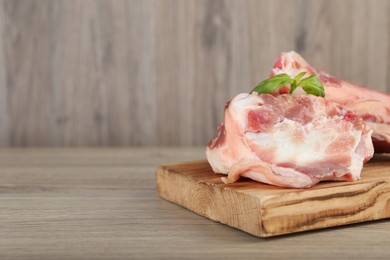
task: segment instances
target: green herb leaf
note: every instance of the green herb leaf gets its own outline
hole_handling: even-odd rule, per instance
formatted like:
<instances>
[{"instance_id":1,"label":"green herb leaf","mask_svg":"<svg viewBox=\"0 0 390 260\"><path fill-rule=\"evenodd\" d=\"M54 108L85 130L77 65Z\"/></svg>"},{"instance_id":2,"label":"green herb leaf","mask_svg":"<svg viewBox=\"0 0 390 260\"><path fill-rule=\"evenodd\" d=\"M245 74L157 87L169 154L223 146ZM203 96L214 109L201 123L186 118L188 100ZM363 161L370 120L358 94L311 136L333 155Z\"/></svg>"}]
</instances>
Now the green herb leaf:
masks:
<instances>
[{"instance_id":1,"label":"green herb leaf","mask_svg":"<svg viewBox=\"0 0 390 260\"><path fill-rule=\"evenodd\" d=\"M324 87L316 74L314 74L306 78L302 79L306 72L302 72L296 75L294 79L285 73L276 75L268 79L263 81L256 86L251 92L256 92L260 94L265 94L270 93L283 86L290 84L290 89L289 94L293 93L298 86L301 86L306 93L318 96L324 97L325 95Z\"/></svg>"},{"instance_id":2,"label":"green herb leaf","mask_svg":"<svg viewBox=\"0 0 390 260\"><path fill-rule=\"evenodd\" d=\"M251 92L256 92L260 94L265 94L270 93L275 90L282 86L289 84L292 84L294 81L291 77L284 73L283 74L279 74L268 79L263 81L256 86Z\"/></svg>"},{"instance_id":3,"label":"green herb leaf","mask_svg":"<svg viewBox=\"0 0 390 260\"><path fill-rule=\"evenodd\" d=\"M291 84L289 93L292 94L293 92L298 86L302 77L306 74L306 72L302 72L300 73L294 78L294 82Z\"/></svg>"},{"instance_id":4,"label":"green herb leaf","mask_svg":"<svg viewBox=\"0 0 390 260\"><path fill-rule=\"evenodd\" d=\"M306 73L307 72L303 72L299 73L299 74L295 76L294 80L298 83L299 83L301 79Z\"/></svg>"},{"instance_id":5,"label":"green herb leaf","mask_svg":"<svg viewBox=\"0 0 390 260\"><path fill-rule=\"evenodd\" d=\"M319 79L316 74L314 74L300 81L300 84L305 92L312 95L324 97L325 95L324 87Z\"/></svg>"}]
</instances>

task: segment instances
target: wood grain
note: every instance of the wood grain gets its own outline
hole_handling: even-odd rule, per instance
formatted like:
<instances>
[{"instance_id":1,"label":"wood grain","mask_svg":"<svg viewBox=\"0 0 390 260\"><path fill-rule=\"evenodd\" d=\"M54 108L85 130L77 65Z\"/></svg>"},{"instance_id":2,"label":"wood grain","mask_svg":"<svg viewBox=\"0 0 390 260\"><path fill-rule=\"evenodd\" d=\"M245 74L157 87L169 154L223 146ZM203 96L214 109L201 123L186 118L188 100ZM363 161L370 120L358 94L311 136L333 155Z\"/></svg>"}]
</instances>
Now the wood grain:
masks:
<instances>
[{"instance_id":1,"label":"wood grain","mask_svg":"<svg viewBox=\"0 0 390 260\"><path fill-rule=\"evenodd\" d=\"M363 178L355 182L333 182L321 183L309 189L292 189L280 188L256 182L248 179L232 184L225 185L221 180L221 175L214 174L207 161L193 162L164 165L157 168L156 175L157 190L160 196L210 219L239 229L259 237L267 237L335 226L381 219L390 218L390 157L383 161L374 161L365 165L362 174Z\"/></svg>"},{"instance_id":2,"label":"wood grain","mask_svg":"<svg viewBox=\"0 0 390 260\"><path fill-rule=\"evenodd\" d=\"M202 217L160 198L156 192L155 165L178 161L201 160L205 158L204 149L200 148L144 148L64 149L28 148L0 149L0 259L182 259L379 259L389 259L390 221L386 220L301 233L265 239L259 238Z\"/></svg>"},{"instance_id":3,"label":"wood grain","mask_svg":"<svg viewBox=\"0 0 390 260\"><path fill-rule=\"evenodd\" d=\"M0 0L0 32L2 36L0 43L0 146L40 146L131 145L140 146L163 145L203 145L215 135L215 127L222 121L224 103L239 92L246 92L266 76L281 51L297 50L313 65L339 77L383 91L390 92L390 33L390 2L386 0L293 0L289 1L243 0L187 0L119 0L115 1L83 0L52 1L48 0L27 1L17 0Z\"/></svg>"}]
</instances>

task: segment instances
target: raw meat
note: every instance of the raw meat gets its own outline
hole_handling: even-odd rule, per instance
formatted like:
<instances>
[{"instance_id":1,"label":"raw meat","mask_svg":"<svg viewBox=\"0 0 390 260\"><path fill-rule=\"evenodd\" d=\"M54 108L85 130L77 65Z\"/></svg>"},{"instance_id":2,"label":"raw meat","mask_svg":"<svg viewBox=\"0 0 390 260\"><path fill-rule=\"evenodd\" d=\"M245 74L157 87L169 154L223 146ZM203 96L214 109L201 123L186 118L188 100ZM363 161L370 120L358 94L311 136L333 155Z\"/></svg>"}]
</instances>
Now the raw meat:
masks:
<instances>
[{"instance_id":1,"label":"raw meat","mask_svg":"<svg viewBox=\"0 0 390 260\"><path fill-rule=\"evenodd\" d=\"M305 77L314 73L318 75L325 88L325 99L347 106L352 111L361 117L374 131L372 137L376 153L390 153L390 95L372 90L367 88L361 87L345 81L340 80L310 66L298 53L293 51L286 53L282 53L272 69L271 76L282 73L285 73L292 77L303 71L307 72ZM285 86L276 91L281 94L288 93L290 86ZM298 89L292 94L299 94L301 90Z\"/></svg>"},{"instance_id":2,"label":"raw meat","mask_svg":"<svg viewBox=\"0 0 390 260\"><path fill-rule=\"evenodd\" d=\"M371 139L372 130L365 124L363 120L343 106L312 95L279 95L261 94L254 93L250 94L240 94L233 98L225 107L224 123L219 126L219 133L217 137L210 141L206 152L208 160L215 173L229 174L222 179L226 183L231 183L236 181L242 176L261 182L283 187L304 188L310 187L323 180L336 180L351 181L359 179L363 163L369 160L373 154L373 147Z\"/></svg>"}]
</instances>

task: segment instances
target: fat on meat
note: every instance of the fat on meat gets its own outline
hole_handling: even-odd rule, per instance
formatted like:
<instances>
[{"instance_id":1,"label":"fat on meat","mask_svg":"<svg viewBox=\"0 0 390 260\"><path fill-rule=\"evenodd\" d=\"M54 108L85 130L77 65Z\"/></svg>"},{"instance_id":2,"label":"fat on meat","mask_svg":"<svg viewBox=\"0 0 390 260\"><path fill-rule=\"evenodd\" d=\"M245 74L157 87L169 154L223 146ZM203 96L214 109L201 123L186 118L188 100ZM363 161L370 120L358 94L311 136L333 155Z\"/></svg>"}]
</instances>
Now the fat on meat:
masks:
<instances>
[{"instance_id":1,"label":"fat on meat","mask_svg":"<svg viewBox=\"0 0 390 260\"><path fill-rule=\"evenodd\" d=\"M347 82L336 78L324 72L313 67L296 52L292 51L286 53L282 53L275 64L272 69L271 76L282 73L285 73L294 78L299 73L304 71L308 73L305 77L314 73L318 75L325 89L325 99L333 101L346 106L352 111L361 117L373 130L372 138L376 153L390 153L390 95L376 91ZM281 94L288 93L290 86L284 86L275 92ZM301 90L299 88L292 94L300 94Z\"/></svg>"},{"instance_id":2,"label":"fat on meat","mask_svg":"<svg viewBox=\"0 0 390 260\"><path fill-rule=\"evenodd\" d=\"M228 175L221 179L226 183L234 183L242 176L261 182L283 187L300 188L308 188L321 181L327 180L352 181L359 179L364 162L368 161L374 153L371 138L372 131L361 118L341 105L312 95L294 95L284 94L275 96L268 94L244 93L236 96L225 106L224 121L218 128L218 136L211 140L206 150L207 158L214 172Z\"/></svg>"}]
</instances>

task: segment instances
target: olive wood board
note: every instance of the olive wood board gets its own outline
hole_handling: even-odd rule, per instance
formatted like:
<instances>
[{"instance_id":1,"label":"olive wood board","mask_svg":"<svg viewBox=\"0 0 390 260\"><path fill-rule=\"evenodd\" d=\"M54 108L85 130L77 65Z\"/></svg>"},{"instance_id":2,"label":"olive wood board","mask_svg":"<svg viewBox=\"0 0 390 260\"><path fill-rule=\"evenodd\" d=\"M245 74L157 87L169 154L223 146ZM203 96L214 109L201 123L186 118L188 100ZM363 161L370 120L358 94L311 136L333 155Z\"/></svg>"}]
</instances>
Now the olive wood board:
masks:
<instances>
[{"instance_id":1,"label":"olive wood board","mask_svg":"<svg viewBox=\"0 0 390 260\"><path fill-rule=\"evenodd\" d=\"M224 184L221 180L221 174L215 174L207 161L198 161L159 165L156 170L156 181L158 194L163 198L170 201L210 219L244 231L259 237L267 237L304 231L344 225L381 219L390 218L390 155L376 155L370 162L364 165L361 179L354 182L322 182L309 189L300 189L282 188L260 183L244 178L233 184Z\"/></svg>"}]
</instances>

